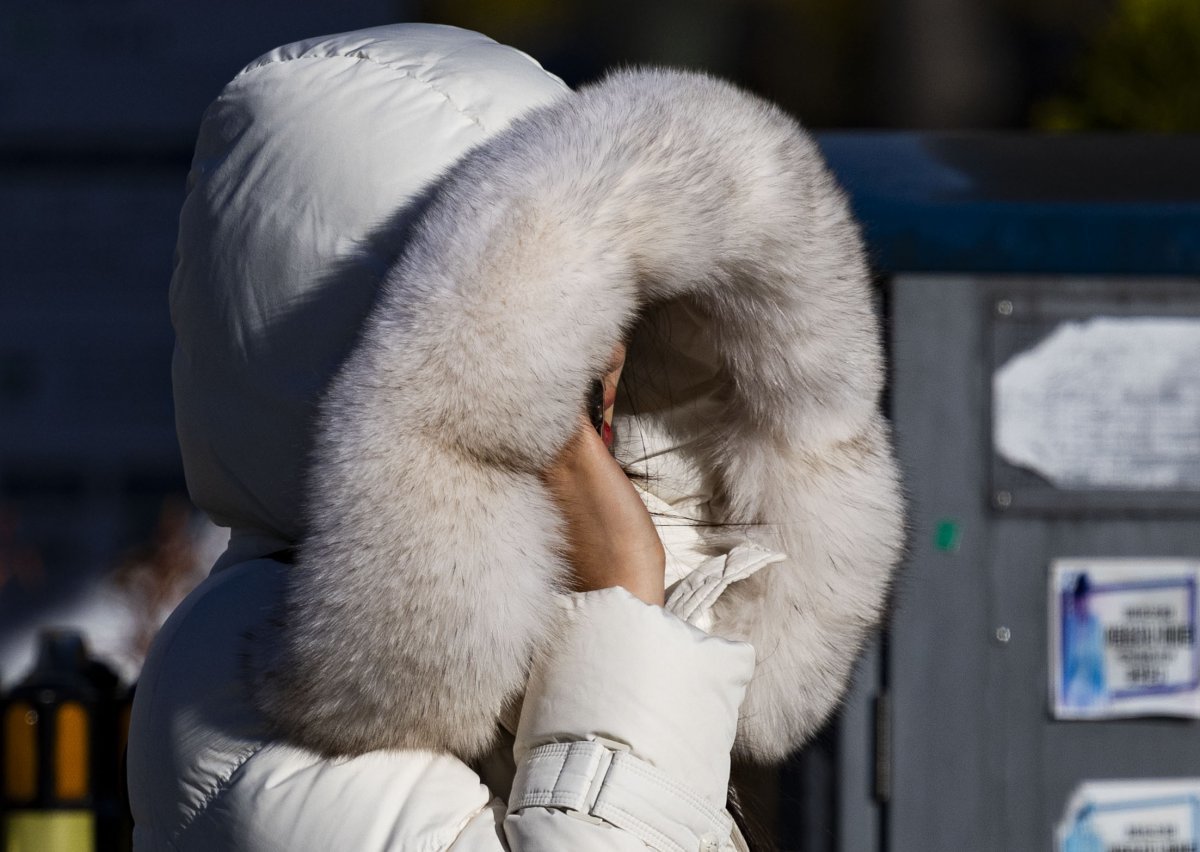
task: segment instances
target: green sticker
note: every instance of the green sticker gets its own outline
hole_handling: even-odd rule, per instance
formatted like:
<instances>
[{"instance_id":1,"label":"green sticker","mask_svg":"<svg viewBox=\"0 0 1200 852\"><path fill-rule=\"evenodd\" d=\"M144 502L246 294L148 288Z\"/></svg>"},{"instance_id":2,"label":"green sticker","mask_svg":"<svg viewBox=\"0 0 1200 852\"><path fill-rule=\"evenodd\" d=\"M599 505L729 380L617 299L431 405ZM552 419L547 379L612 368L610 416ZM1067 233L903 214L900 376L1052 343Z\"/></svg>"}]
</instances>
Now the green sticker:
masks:
<instances>
[{"instance_id":1,"label":"green sticker","mask_svg":"<svg viewBox=\"0 0 1200 852\"><path fill-rule=\"evenodd\" d=\"M952 519L943 519L938 522L935 534L935 547L939 550L945 552L957 552L961 539L961 529L958 522Z\"/></svg>"}]
</instances>

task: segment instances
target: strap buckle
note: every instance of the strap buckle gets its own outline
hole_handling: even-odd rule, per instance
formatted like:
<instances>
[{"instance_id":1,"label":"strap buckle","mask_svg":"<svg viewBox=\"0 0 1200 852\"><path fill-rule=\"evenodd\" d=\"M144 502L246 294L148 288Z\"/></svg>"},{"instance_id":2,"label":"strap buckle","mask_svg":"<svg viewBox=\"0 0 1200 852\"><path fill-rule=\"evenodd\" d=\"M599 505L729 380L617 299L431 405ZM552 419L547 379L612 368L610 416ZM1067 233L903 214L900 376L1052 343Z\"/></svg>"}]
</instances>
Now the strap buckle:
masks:
<instances>
[{"instance_id":1,"label":"strap buckle","mask_svg":"<svg viewBox=\"0 0 1200 852\"><path fill-rule=\"evenodd\" d=\"M629 745L600 736L587 740L543 745L530 750L518 768L508 803L509 814L531 807L559 808L575 819L594 824L605 822L633 835L651 848L665 852L691 852L729 849L734 820L725 809L707 802L673 777L632 753Z\"/></svg>"}]
</instances>

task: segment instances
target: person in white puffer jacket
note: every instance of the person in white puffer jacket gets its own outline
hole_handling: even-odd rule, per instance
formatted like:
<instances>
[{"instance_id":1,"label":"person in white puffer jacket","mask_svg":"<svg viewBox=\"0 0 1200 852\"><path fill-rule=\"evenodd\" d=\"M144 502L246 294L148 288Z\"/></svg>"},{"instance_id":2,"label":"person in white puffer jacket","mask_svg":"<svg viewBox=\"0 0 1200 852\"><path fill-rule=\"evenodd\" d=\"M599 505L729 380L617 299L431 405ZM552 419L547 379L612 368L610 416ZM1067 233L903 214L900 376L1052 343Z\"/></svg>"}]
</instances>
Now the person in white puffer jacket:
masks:
<instances>
[{"instance_id":1,"label":"person in white puffer jacket","mask_svg":"<svg viewBox=\"0 0 1200 852\"><path fill-rule=\"evenodd\" d=\"M130 732L129 781L137 850L725 850L743 845L725 805L731 759L776 761L803 743L836 705L862 643L879 620L901 544L902 510L888 432L878 410L883 364L859 232L811 140L781 111L701 74L629 71L574 93L520 52L450 26L397 25L285 45L246 66L205 113L189 178L171 287L177 425L191 496L232 538L209 578L179 606L156 639L138 685ZM589 389L629 344L612 420L612 453L629 475L642 519L658 533L661 589L645 589L646 571L585 570L588 509L571 490Z\"/></svg>"}]
</instances>

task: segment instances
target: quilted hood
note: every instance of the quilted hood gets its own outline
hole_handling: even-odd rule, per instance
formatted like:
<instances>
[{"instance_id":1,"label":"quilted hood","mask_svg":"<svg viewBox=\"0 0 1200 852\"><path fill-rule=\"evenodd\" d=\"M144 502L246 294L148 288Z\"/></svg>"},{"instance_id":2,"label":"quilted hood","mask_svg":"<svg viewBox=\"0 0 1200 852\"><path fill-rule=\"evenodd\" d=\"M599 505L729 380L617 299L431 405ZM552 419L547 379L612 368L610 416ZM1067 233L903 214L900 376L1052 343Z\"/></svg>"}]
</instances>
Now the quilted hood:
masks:
<instances>
[{"instance_id":1,"label":"quilted hood","mask_svg":"<svg viewBox=\"0 0 1200 852\"><path fill-rule=\"evenodd\" d=\"M182 210L169 305L176 334L173 375L177 427L191 499L217 523L232 529L231 551L221 566L293 546L304 534L302 481L311 449L315 404L359 333L385 271L402 252L423 191L464 153L503 129L520 114L569 94L567 87L526 55L478 34L446 26L406 24L313 39L278 48L252 62L227 85L203 116Z\"/></svg>"},{"instance_id":2,"label":"quilted hood","mask_svg":"<svg viewBox=\"0 0 1200 852\"><path fill-rule=\"evenodd\" d=\"M566 584L560 521L537 475L568 441L590 382L619 338L631 341L614 421L617 458L634 474L669 551L669 581L681 583L701 569L728 573L703 626L718 635L754 643L759 662L742 712L737 749L745 757L776 760L803 742L837 704L863 640L878 621L901 543L902 511L889 437L877 406L884 371L859 231L811 139L785 113L735 88L698 74L627 71L573 94L521 53L453 28L406 24L281 47L246 68L205 114L184 208L171 304L179 341L174 364L179 430L192 497L234 536L222 565L298 545L279 635L256 659L258 705L287 738L326 754L351 754L379 748L433 748L472 758L490 748L501 713L519 697L531 658L554 637L555 597Z\"/></svg>"}]
</instances>

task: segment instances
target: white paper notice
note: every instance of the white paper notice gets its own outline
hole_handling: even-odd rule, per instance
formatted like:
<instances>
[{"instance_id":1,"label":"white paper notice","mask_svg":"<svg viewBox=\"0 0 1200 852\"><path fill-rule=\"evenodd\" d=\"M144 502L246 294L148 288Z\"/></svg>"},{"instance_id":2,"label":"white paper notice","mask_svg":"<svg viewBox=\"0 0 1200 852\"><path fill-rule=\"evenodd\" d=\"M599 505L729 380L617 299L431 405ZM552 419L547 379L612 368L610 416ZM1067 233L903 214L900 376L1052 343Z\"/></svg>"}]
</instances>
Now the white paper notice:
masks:
<instances>
[{"instance_id":1,"label":"white paper notice","mask_svg":"<svg viewBox=\"0 0 1200 852\"><path fill-rule=\"evenodd\" d=\"M1059 559L1051 565L1048 600L1051 695L1056 719L1102 719L1152 715L1200 718L1200 655L1197 651L1197 590L1200 583L1200 561L1161 559Z\"/></svg>"},{"instance_id":2,"label":"white paper notice","mask_svg":"<svg viewBox=\"0 0 1200 852\"><path fill-rule=\"evenodd\" d=\"M1031 469L1058 487L1079 489L1200 490L1200 319L1100 317L1086 321L1061 323L1045 340L1008 360L993 378L993 439L997 452L1011 464Z\"/></svg>"},{"instance_id":3,"label":"white paper notice","mask_svg":"<svg viewBox=\"0 0 1200 852\"><path fill-rule=\"evenodd\" d=\"M1057 831L1056 852L1197 852L1200 842L1200 779L1173 780L1101 781L1084 783L1073 794Z\"/></svg>"}]
</instances>

